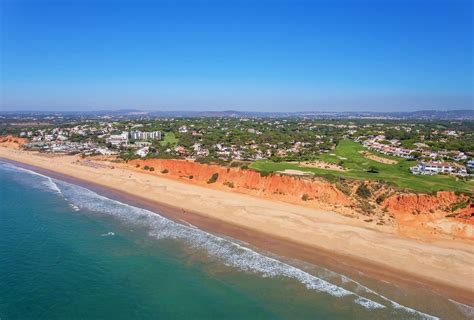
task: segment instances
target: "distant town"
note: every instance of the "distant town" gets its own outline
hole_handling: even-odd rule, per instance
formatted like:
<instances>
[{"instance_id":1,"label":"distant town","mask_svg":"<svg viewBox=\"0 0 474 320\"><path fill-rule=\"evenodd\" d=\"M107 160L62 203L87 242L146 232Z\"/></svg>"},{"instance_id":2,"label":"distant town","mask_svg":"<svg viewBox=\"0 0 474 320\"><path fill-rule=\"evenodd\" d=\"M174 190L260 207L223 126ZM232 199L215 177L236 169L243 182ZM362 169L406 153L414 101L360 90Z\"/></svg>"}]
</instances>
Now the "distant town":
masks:
<instances>
[{"instance_id":1,"label":"distant town","mask_svg":"<svg viewBox=\"0 0 474 320\"><path fill-rule=\"evenodd\" d=\"M97 155L106 156L116 156L126 161L137 158L184 159L206 163L252 167L256 169L273 171L269 164L294 163L315 173L325 169L329 172L351 168L351 156L343 156L342 146L359 145L358 153L373 163L390 164L402 160L409 165L407 171L412 175L448 175L471 179L474 171L474 122L470 120L423 120L380 118L333 118L322 119L315 117L239 117L235 116L211 117L152 117L129 111L127 115L117 114L72 115L64 114L35 115L15 114L2 114L1 125L2 135L11 134L28 140L26 149L52 153L79 154L85 157ZM376 172L377 168L364 170Z\"/></svg>"}]
</instances>

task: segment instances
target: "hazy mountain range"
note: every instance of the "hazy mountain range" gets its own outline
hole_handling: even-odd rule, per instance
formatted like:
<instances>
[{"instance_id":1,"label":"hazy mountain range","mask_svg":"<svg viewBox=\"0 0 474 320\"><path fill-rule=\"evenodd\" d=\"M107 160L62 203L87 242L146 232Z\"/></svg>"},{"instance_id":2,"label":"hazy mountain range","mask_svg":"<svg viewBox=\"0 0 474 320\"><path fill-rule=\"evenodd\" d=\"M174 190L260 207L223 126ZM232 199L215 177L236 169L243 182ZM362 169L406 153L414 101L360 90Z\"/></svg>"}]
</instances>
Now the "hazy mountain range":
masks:
<instances>
[{"instance_id":1,"label":"hazy mountain range","mask_svg":"<svg viewBox=\"0 0 474 320\"><path fill-rule=\"evenodd\" d=\"M244 117L281 118L289 118L293 117L300 118L339 119L396 119L441 120L474 120L474 110L451 110L447 111L429 110L425 110L409 112L326 112L316 111L294 112L256 112L231 110L223 111L147 111L136 109L121 109L119 110L87 111L47 112L49 111L6 111L0 112L0 115L9 117L16 116L32 116L63 115L69 117L85 117L89 118L110 116L111 117L148 118L171 117L233 117L240 118Z\"/></svg>"}]
</instances>

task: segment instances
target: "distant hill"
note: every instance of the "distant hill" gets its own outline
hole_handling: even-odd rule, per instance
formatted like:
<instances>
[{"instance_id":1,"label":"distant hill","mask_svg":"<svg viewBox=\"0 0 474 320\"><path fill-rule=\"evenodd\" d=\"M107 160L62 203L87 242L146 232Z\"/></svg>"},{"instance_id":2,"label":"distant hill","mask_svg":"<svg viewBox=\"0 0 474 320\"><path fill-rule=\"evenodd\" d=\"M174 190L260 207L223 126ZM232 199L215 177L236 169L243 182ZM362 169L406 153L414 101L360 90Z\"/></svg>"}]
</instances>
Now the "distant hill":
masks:
<instances>
[{"instance_id":1,"label":"distant hill","mask_svg":"<svg viewBox=\"0 0 474 320\"><path fill-rule=\"evenodd\" d=\"M149 116L182 117L274 117L278 118L287 117L301 117L327 119L373 118L386 119L413 119L428 120L432 119L445 120L474 120L474 110L458 110L444 111L428 110L409 112L321 112L317 111L297 112L254 112L229 110L227 111L156 111L147 113Z\"/></svg>"},{"instance_id":2,"label":"distant hill","mask_svg":"<svg viewBox=\"0 0 474 320\"><path fill-rule=\"evenodd\" d=\"M429 120L474 120L474 110L451 110L447 111L427 110L408 112L326 112L316 111L294 112L256 112L231 110L223 111L148 111L136 109L121 109L117 110L85 111L58 112L34 111L23 111L19 112L11 111L1 111L0 115L17 115L21 117L32 116L58 115L62 114L69 117L83 117L92 118L96 117L143 118L176 117L231 117L240 118L244 117L255 118L303 118L326 119L392 119Z\"/></svg>"}]
</instances>

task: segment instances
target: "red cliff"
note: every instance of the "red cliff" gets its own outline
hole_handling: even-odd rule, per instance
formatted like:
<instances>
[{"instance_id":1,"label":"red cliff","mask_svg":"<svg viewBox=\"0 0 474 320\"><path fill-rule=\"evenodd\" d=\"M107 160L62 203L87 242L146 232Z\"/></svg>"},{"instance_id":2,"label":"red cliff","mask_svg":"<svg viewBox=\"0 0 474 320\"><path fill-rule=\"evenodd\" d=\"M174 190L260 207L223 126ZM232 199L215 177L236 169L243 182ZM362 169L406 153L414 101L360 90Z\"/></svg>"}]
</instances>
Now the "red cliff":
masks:
<instances>
[{"instance_id":1,"label":"red cliff","mask_svg":"<svg viewBox=\"0 0 474 320\"><path fill-rule=\"evenodd\" d=\"M22 138L16 137L9 135L5 136L0 136L0 144L4 145L2 146L17 148L22 145L26 144L28 142L27 140Z\"/></svg>"},{"instance_id":2,"label":"red cliff","mask_svg":"<svg viewBox=\"0 0 474 320\"><path fill-rule=\"evenodd\" d=\"M291 176L276 174L263 176L257 171L245 169L203 164L182 160L148 159L146 160L133 160L126 164L128 168L156 175L183 180L187 182L212 188L243 193L269 199L282 201L315 208L325 209L360 218L369 223L387 224L396 226L398 233L411 237L417 238L432 239L438 237L455 237L474 240L474 212L471 199L464 195L459 196L452 192L439 192L435 195L421 194L407 194L391 189L392 195L379 204L374 200L379 193L374 192L371 198L361 199L354 192L349 196L340 191L334 184L312 178ZM371 214L359 214L357 210L362 200L368 201L373 209ZM364 181L352 181L352 191ZM145 166L152 167L154 171L144 171ZM213 182L211 177L217 174L217 178Z\"/></svg>"},{"instance_id":3,"label":"red cliff","mask_svg":"<svg viewBox=\"0 0 474 320\"><path fill-rule=\"evenodd\" d=\"M462 195L457 195L453 192L439 192L435 195L421 194L396 194L386 199L382 204L386 210L394 216L398 229L399 233L414 237L431 237L434 235L442 235L474 240L474 208L470 198Z\"/></svg>"},{"instance_id":4,"label":"red cliff","mask_svg":"<svg viewBox=\"0 0 474 320\"><path fill-rule=\"evenodd\" d=\"M261 176L259 172L237 168L229 168L216 165L208 165L189 161L179 160L147 159L149 160L134 160L129 163L135 168L138 163L141 170L146 165L154 168L153 173L160 175L184 179L192 183L204 185L214 188L225 189L262 197L275 199L293 203L303 204L309 206L325 207L325 205L337 205L344 206L350 203L349 199L333 185L326 182L275 174L276 175ZM208 183L209 179L216 173L219 174L215 183Z\"/></svg>"}]
</instances>

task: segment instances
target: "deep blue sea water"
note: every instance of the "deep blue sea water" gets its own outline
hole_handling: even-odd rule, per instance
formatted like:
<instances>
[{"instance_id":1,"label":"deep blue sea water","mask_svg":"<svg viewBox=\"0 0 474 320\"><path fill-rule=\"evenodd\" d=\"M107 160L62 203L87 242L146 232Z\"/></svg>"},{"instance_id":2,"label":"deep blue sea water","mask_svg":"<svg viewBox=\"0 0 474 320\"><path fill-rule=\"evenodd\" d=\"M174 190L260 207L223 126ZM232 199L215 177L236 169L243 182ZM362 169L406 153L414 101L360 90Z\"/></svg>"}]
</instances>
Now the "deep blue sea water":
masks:
<instances>
[{"instance_id":1,"label":"deep blue sea water","mask_svg":"<svg viewBox=\"0 0 474 320\"><path fill-rule=\"evenodd\" d=\"M210 234L188 225L175 223L155 213L107 198L85 188L44 176L0 161L0 319L284 319L432 319L439 318L466 319L472 316L472 309L442 298L433 299L409 295L394 288L385 289L383 294L352 279L321 267L276 257L256 250L234 240Z\"/></svg>"}]
</instances>

